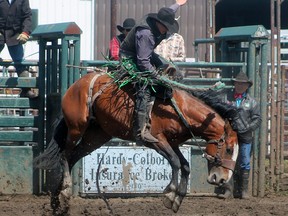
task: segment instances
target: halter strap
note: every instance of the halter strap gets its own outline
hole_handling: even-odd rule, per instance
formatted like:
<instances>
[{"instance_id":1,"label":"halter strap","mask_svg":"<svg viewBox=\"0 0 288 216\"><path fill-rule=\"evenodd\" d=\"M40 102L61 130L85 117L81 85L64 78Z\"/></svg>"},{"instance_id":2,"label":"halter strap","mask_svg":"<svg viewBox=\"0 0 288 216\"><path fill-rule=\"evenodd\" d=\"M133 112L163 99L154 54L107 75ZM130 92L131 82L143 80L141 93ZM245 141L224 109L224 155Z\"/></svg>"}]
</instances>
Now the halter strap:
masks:
<instances>
[{"instance_id":1,"label":"halter strap","mask_svg":"<svg viewBox=\"0 0 288 216\"><path fill-rule=\"evenodd\" d=\"M175 110L179 116L183 123L189 130L193 138L196 142L196 138L193 133L190 126L184 117L176 102L174 98L172 96L171 101L173 106ZM223 159L218 157L219 162L218 162L220 167L221 166L224 168L226 168L232 171L234 171L235 163L235 161L228 159ZM208 141L207 143L209 144L216 143L218 149L221 149L225 140L224 133L218 140L214 139ZM198 142L197 143L197 144L202 153L204 158L213 163L215 163L217 155L216 156L212 156L203 151Z\"/></svg>"}]
</instances>

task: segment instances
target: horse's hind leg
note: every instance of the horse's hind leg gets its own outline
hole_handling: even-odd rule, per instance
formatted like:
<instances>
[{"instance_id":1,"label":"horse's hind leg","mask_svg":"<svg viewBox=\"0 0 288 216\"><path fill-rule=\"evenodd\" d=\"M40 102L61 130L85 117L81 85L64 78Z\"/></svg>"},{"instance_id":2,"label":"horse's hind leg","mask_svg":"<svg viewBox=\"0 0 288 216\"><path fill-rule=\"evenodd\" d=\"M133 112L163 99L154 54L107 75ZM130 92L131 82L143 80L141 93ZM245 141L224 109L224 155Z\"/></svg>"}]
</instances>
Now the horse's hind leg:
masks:
<instances>
[{"instance_id":1,"label":"horse's hind leg","mask_svg":"<svg viewBox=\"0 0 288 216\"><path fill-rule=\"evenodd\" d=\"M69 200L72 194L72 180L70 172L69 167L65 154L62 154L62 155L59 168L56 169L58 170L53 170L52 174L56 174L54 178L53 178L55 186L58 185L58 187L56 187L52 188L51 193L51 206L53 210L53 215L64 215L68 213L69 207ZM57 174L55 173L59 171Z\"/></svg>"},{"instance_id":2,"label":"horse's hind leg","mask_svg":"<svg viewBox=\"0 0 288 216\"><path fill-rule=\"evenodd\" d=\"M74 148L69 151L65 152L66 153L62 159L63 177L63 181L61 190L59 195L62 209L62 211L66 211L68 208L68 202L72 194L72 184L71 171L74 165L82 158L101 146L105 143L111 139L111 136L106 134L98 125L93 124L89 124L89 125L80 141Z\"/></svg>"},{"instance_id":3,"label":"horse's hind leg","mask_svg":"<svg viewBox=\"0 0 288 216\"><path fill-rule=\"evenodd\" d=\"M50 193L51 193L50 198L50 204L53 211L53 215L58 215L60 212L60 204L59 195L61 191L62 187L63 177L63 171L61 166L58 166L58 167L52 170L47 170L47 174L46 172L47 177L49 176L53 176L53 183L52 181L49 185Z\"/></svg>"},{"instance_id":4,"label":"horse's hind leg","mask_svg":"<svg viewBox=\"0 0 288 216\"><path fill-rule=\"evenodd\" d=\"M58 153L60 158L59 163L56 170L51 170L50 175L54 176L53 177L53 181L51 189L51 206L53 210L53 215L64 215L68 212L69 208L68 202L72 194L72 181L70 172L69 165L67 158L70 154L71 150L75 147L75 143L81 138L81 131L76 129L72 130L69 130L64 120L59 125L54 136L55 141L59 147L60 145L62 151Z\"/></svg>"},{"instance_id":5,"label":"horse's hind leg","mask_svg":"<svg viewBox=\"0 0 288 216\"><path fill-rule=\"evenodd\" d=\"M173 148L174 151L177 155L180 160L181 166L181 176L180 183L178 189L177 194L174 201L173 206L172 208L174 212L177 212L182 202L182 201L186 195L187 191L187 187L189 178L190 170L189 164L188 162L183 155L180 150L179 147L175 147L177 148Z\"/></svg>"},{"instance_id":6,"label":"horse's hind leg","mask_svg":"<svg viewBox=\"0 0 288 216\"><path fill-rule=\"evenodd\" d=\"M105 132L100 126L92 123L89 126L85 132L79 144L72 150L68 159L70 171L72 168L80 159L89 154L100 147L111 139L112 137Z\"/></svg>"},{"instance_id":7,"label":"horse's hind leg","mask_svg":"<svg viewBox=\"0 0 288 216\"><path fill-rule=\"evenodd\" d=\"M69 193L65 190L65 199L63 199L63 185L67 185L65 186L66 188L73 184L71 180L71 184L67 184L67 178L65 184L64 181L66 175L67 177L67 170L68 166L67 161L65 163L62 158L58 167L52 170L47 171L47 175L53 176L53 182L51 182L50 186L50 190L51 194L50 201L51 208L53 209L53 215L62 215L67 213L68 211L68 201L67 197L69 197Z\"/></svg>"}]
</instances>

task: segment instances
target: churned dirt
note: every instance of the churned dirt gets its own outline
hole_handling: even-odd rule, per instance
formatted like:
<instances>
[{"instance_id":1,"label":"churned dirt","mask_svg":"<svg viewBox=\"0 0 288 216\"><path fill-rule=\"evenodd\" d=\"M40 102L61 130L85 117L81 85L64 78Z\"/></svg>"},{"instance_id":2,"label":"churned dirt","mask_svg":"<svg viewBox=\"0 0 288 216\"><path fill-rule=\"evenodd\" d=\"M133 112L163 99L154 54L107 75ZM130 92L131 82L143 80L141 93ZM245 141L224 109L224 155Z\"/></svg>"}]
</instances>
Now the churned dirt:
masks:
<instances>
[{"instance_id":1,"label":"churned dirt","mask_svg":"<svg viewBox=\"0 0 288 216\"><path fill-rule=\"evenodd\" d=\"M160 216L164 215L187 216L213 215L218 216L244 216L249 215L258 216L275 215L288 216L288 195L283 194L281 195L267 195L263 198L259 198L253 197L248 200L235 199L227 200L222 200L212 196L189 196L184 199L180 208L176 214L170 210L165 208L162 202L162 196L156 197L121 198L111 198L107 200L112 211L109 211L103 199L99 198L86 198L74 197L69 201L70 209L67 215L72 216L79 216L83 215L88 216L97 216L95 215L108 216L112 215L119 216ZM49 196L20 195L0 195L0 216L48 216L52 215L49 202Z\"/></svg>"}]
</instances>

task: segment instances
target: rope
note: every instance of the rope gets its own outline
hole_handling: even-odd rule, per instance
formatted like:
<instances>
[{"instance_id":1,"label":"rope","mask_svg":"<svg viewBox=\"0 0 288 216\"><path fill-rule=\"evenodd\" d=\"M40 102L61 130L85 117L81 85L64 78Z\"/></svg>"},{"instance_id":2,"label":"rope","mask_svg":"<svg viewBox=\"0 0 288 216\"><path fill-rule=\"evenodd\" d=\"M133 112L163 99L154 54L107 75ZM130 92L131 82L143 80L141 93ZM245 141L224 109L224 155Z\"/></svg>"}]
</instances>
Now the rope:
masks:
<instances>
[{"instance_id":1,"label":"rope","mask_svg":"<svg viewBox=\"0 0 288 216\"><path fill-rule=\"evenodd\" d=\"M132 60L128 59L123 59L121 63L115 64L117 63L108 63L104 66L111 66L117 68L117 66L121 66L120 69L107 72L107 71L99 68L93 67L95 68L81 66L69 65L68 64L65 66L70 67L82 69L93 69L94 71L101 72L108 74L111 78L114 78L116 83L118 83L118 84L120 88L129 83L132 83L134 79L138 82L142 82L146 86L151 84L151 88L155 91L153 87L156 84L169 87L171 88L174 87L187 91L206 91L210 89L214 90L215 91L219 91L225 88L225 84L220 81L211 87L206 89L194 87L190 85L186 85L173 80L169 79L169 77L158 75L157 76L152 78L150 77L151 73L150 71L138 72L137 66L134 64ZM127 79L122 80L117 77L117 73L119 75L120 70L122 70L128 74L130 76L125 78ZM157 73L161 72L162 71L158 70ZM117 78L115 80L115 74Z\"/></svg>"},{"instance_id":2,"label":"rope","mask_svg":"<svg viewBox=\"0 0 288 216\"><path fill-rule=\"evenodd\" d=\"M91 68L91 67L78 66L66 64L66 67L76 68L81 69L93 69L94 71L106 73L106 70L95 67Z\"/></svg>"},{"instance_id":3,"label":"rope","mask_svg":"<svg viewBox=\"0 0 288 216\"><path fill-rule=\"evenodd\" d=\"M171 87L175 87L186 91L205 91L209 90L220 91L224 88L225 88L226 85L220 81L219 81L209 88L204 88L206 89L194 87L189 85L187 85L171 80L168 78L164 76L157 76L156 78L160 84Z\"/></svg>"},{"instance_id":4,"label":"rope","mask_svg":"<svg viewBox=\"0 0 288 216\"><path fill-rule=\"evenodd\" d=\"M193 138L197 144L197 145L201 151L201 152L204 156L205 152L202 149L199 143L198 143L196 138L191 129L191 127L187 121L186 120L178 106L174 98L171 98L171 101L174 108L181 120L185 126L189 131L192 136L192 140Z\"/></svg>"}]
</instances>

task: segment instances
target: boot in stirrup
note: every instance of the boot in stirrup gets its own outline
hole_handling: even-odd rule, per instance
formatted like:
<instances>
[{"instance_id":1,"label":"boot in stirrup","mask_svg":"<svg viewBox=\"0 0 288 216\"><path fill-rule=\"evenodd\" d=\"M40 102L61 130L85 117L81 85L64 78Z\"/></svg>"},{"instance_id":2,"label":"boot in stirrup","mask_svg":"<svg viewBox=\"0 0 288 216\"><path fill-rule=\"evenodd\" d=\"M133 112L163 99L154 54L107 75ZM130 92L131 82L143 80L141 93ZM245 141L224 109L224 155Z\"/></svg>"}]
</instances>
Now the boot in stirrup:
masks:
<instances>
[{"instance_id":1,"label":"boot in stirrup","mask_svg":"<svg viewBox=\"0 0 288 216\"><path fill-rule=\"evenodd\" d=\"M146 116L146 122L142 131L141 134L142 139L146 142L153 143L159 142L158 139L157 139L153 136L152 135L150 131L152 130L150 130L151 128L151 123L150 125L151 119L151 114L154 103L154 100L150 101L147 105Z\"/></svg>"},{"instance_id":2,"label":"boot in stirrup","mask_svg":"<svg viewBox=\"0 0 288 216\"><path fill-rule=\"evenodd\" d=\"M145 142L151 143L155 143L159 142L158 139L155 138L150 132L150 128L146 123L143 130L141 133L141 139Z\"/></svg>"},{"instance_id":3,"label":"boot in stirrup","mask_svg":"<svg viewBox=\"0 0 288 216\"><path fill-rule=\"evenodd\" d=\"M145 114L142 112L138 112L135 124L136 134L136 144L139 145L143 145L146 143L155 143L159 141L155 138L155 137L151 135L150 130L149 131L150 127L146 124L146 114Z\"/></svg>"}]
</instances>

